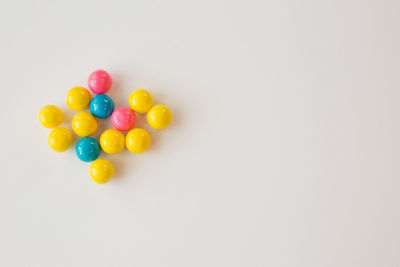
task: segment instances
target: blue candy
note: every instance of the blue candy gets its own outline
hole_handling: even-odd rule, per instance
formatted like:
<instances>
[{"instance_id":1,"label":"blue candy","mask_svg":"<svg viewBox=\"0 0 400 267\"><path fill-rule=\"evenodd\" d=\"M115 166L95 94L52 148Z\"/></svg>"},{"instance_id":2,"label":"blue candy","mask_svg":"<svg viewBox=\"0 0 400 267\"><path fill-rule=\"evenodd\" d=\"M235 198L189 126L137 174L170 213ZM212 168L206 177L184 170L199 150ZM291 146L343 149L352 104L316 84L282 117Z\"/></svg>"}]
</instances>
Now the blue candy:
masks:
<instances>
[{"instance_id":1,"label":"blue candy","mask_svg":"<svg viewBox=\"0 0 400 267\"><path fill-rule=\"evenodd\" d=\"M90 110L93 115L98 118L104 119L110 117L112 113L114 110L114 106L115 106L113 101L109 96L102 94L98 94L100 95L97 95L91 100L90 105Z\"/></svg>"},{"instance_id":2,"label":"blue candy","mask_svg":"<svg viewBox=\"0 0 400 267\"><path fill-rule=\"evenodd\" d=\"M100 151L100 146L97 140L91 137L84 137L78 141L75 147L75 152L76 150L77 155L82 161L89 162L96 160L100 154L101 150Z\"/></svg>"}]
</instances>

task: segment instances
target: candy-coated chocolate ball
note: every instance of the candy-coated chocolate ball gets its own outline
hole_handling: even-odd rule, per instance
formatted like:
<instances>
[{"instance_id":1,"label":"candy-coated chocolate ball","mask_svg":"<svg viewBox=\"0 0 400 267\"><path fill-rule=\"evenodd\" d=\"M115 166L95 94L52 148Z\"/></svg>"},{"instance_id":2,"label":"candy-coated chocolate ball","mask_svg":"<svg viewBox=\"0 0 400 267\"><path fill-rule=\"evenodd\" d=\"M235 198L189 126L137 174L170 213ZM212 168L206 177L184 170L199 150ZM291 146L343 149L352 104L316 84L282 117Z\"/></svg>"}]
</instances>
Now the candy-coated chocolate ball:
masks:
<instances>
[{"instance_id":1,"label":"candy-coated chocolate ball","mask_svg":"<svg viewBox=\"0 0 400 267\"><path fill-rule=\"evenodd\" d=\"M151 127L155 129L163 129L165 128L171 123L172 119L172 114L170 110L167 106L163 105L157 105L153 107L152 107L148 113L147 114L147 119Z\"/></svg>"},{"instance_id":2,"label":"candy-coated chocolate ball","mask_svg":"<svg viewBox=\"0 0 400 267\"><path fill-rule=\"evenodd\" d=\"M104 94L111 88L112 84L112 79L110 75L110 74L103 70L97 70L90 74L88 81L88 85L91 91L96 94Z\"/></svg>"},{"instance_id":3,"label":"candy-coated chocolate ball","mask_svg":"<svg viewBox=\"0 0 400 267\"><path fill-rule=\"evenodd\" d=\"M68 91L66 101L69 108L75 111L81 111L87 108L90 102L90 94L88 90L82 87L73 87Z\"/></svg>"},{"instance_id":4,"label":"candy-coated chocolate ball","mask_svg":"<svg viewBox=\"0 0 400 267\"><path fill-rule=\"evenodd\" d=\"M81 112L77 114L73 117L72 123L72 127L75 133L79 136L84 137L89 136L95 133L97 129L98 125L96 120L93 115L88 112Z\"/></svg>"},{"instance_id":5,"label":"candy-coated chocolate ball","mask_svg":"<svg viewBox=\"0 0 400 267\"><path fill-rule=\"evenodd\" d=\"M114 103L112 99L108 96L103 94L104 95L96 95L92 100L90 103L90 110L92 114L96 117L103 119L110 117L112 113L114 110Z\"/></svg>"},{"instance_id":6,"label":"candy-coated chocolate ball","mask_svg":"<svg viewBox=\"0 0 400 267\"><path fill-rule=\"evenodd\" d=\"M141 113L145 113L149 111L153 104L153 100L152 96L147 90L141 89L137 89L132 92L129 97L129 104L132 109L136 112Z\"/></svg>"},{"instance_id":7,"label":"candy-coated chocolate ball","mask_svg":"<svg viewBox=\"0 0 400 267\"><path fill-rule=\"evenodd\" d=\"M110 154L114 154L118 153L122 151L125 145L125 139L123 134L119 131L115 129L109 129L102 133L101 137L100 138L100 143L101 147L106 153Z\"/></svg>"},{"instance_id":8,"label":"candy-coated chocolate ball","mask_svg":"<svg viewBox=\"0 0 400 267\"><path fill-rule=\"evenodd\" d=\"M106 183L113 177L114 173L114 168L112 164L112 163L107 160L103 159L98 159L92 163L89 169L89 173L94 182L98 183L99 184L104 184Z\"/></svg>"},{"instance_id":9,"label":"candy-coated chocolate ball","mask_svg":"<svg viewBox=\"0 0 400 267\"><path fill-rule=\"evenodd\" d=\"M120 107L116 109L115 109L111 116L111 122L114 128L121 131L127 131L133 128L134 125L136 121L136 116L133 110L129 108L125 107Z\"/></svg>"},{"instance_id":10,"label":"candy-coated chocolate ball","mask_svg":"<svg viewBox=\"0 0 400 267\"><path fill-rule=\"evenodd\" d=\"M63 114L61 110L57 107L53 105L47 105L40 110L38 118L42 126L48 128L54 128L61 124L61 123L63 119Z\"/></svg>"},{"instance_id":11,"label":"candy-coated chocolate ball","mask_svg":"<svg viewBox=\"0 0 400 267\"><path fill-rule=\"evenodd\" d=\"M99 144L96 139L95 139L91 137L84 137L78 141L75 147L75 152L76 150L77 155L82 161L89 162L96 160L100 154L101 149Z\"/></svg>"},{"instance_id":12,"label":"candy-coated chocolate ball","mask_svg":"<svg viewBox=\"0 0 400 267\"><path fill-rule=\"evenodd\" d=\"M149 134L148 133L148 132L143 129L138 128L132 129L134 130L129 131L126 137L126 145L129 151L133 153L142 153L146 151L149 147L151 143L151 139Z\"/></svg>"},{"instance_id":13,"label":"candy-coated chocolate ball","mask_svg":"<svg viewBox=\"0 0 400 267\"><path fill-rule=\"evenodd\" d=\"M51 130L51 131L49 135L48 142L50 147L55 151L59 152L63 152L67 150L71 145L73 141L73 136L71 132L67 129L62 127L58 127Z\"/></svg>"}]
</instances>

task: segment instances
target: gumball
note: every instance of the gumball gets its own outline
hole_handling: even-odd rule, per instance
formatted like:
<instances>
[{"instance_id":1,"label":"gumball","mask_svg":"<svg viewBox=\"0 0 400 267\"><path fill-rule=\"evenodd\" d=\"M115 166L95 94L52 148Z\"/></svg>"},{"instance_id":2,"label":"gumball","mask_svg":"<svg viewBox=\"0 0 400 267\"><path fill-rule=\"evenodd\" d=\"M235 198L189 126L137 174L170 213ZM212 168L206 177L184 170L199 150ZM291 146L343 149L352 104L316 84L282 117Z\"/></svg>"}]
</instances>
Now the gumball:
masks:
<instances>
[{"instance_id":1,"label":"gumball","mask_svg":"<svg viewBox=\"0 0 400 267\"><path fill-rule=\"evenodd\" d=\"M110 74L103 70L97 70L90 74L88 81L88 85L91 91L96 94L104 94L111 88L112 84L112 79L110 75Z\"/></svg>"},{"instance_id":2,"label":"gumball","mask_svg":"<svg viewBox=\"0 0 400 267\"><path fill-rule=\"evenodd\" d=\"M103 119L107 118L111 115L114 110L114 103L112 99L109 96L105 95L96 95L92 100L90 103L90 110L92 114L96 117Z\"/></svg>"},{"instance_id":3,"label":"gumball","mask_svg":"<svg viewBox=\"0 0 400 267\"><path fill-rule=\"evenodd\" d=\"M90 94L88 90L82 87L73 87L68 91L66 101L69 108L75 111L81 111L87 108L89 104L90 100Z\"/></svg>"},{"instance_id":4,"label":"gumball","mask_svg":"<svg viewBox=\"0 0 400 267\"><path fill-rule=\"evenodd\" d=\"M129 108L125 107L120 107L116 109L115 109L111 116L111 122L114 127L118 130L123 131L127 131L133 128L134 125L136 121L136 116L133 110Z\"/></svg>"},{"instance_id":5,"label":"gumball","mask_svg":"<svg viewBox=\"0 0 400 267\"><path fill-rule=\"evenodd\" d=\"M97 129L98 125L96 120L93 116L93 115L88 112L81 112L77 114L73 117L72 123L72 127L75 133L79 136L84 137L89 136L95 133Z\"/></svg>"},{"instance_id":6,"label":"gumball","mask_svg":"<svg viewBox=\"0 0 400 267\"><path fill-rule=\"evenodd\" d=\"M53 105L47 105L40 110L38 118L42 126L48 128L54 128L61 124L61 123L63 119L63 114L61 110L57 107Z\"/></svg>"},{"instance_id":7,"label":"gumball","mask_svg":"<svg viewBox=\"0 0 400 267\"><path fill-rule=\"evenodd\" d=\"M71 132L67 129L62 127L57 127L52 130L49 135L48 142L50 147L55 151L59 152L63 152L67 150L71 145L73 141L73 136Z\"/></svg>"},{"instance_id":8,"label":"gumball","mask_svg":"<svg viewBox=\"0 0 400 267\"><path fill-rule=\"evenodd\" d=\"M129 104L132 109L136 112L141 113L145 113L149 111L153 104L153 100L152 96L147 90L141 89L137 89L132 92L129 97Z\"/></svg>"},{"instance_id":9,"label":"gumball","mask_svg":"<svg viewBox=\"0 0 400 267\"><path fill-rule=\"evenodd\" d=\"M95 139L91 137L84 137L78 141L75 147L75 152L76 150L77 155L82 161L89 162L96 160L100 154L100 146L96 139Z\"/></svg>"},{"instance_id":10,"label":"gumball","mask_svg":"<svg viewBox=\"0 0 400 267\"><path fill-rule=\"evenodd\" d=\"M112 163L107 160L103 159L96 159L91 165L89 169L89 173L94 182L95 182L99 184L104 184L106 183L113 177L114 173L114 168L112 164Z\"/></svg>"},{"instance_id":11,"label":"gumball","mask_svg":"<svg viewBox=\"0 0 400 267\"><path fill-rule=\"evenodd\" d=\"M110 154L114 154L118 153L122 151L125 145L125 140L124 135L119 131L114 129L110 129L103 132L103 133L100 138L100 143L101 147L106 153Z\"/></svg>"},{"instance_id":12,"label":"gumball","mask_svg":"<svg viewBox=\"0 0 400 267\"><path fill-rule=\"evenodd\" d=\"M153 107L152 107L148 113L147 114L147 119L151 127L155 129L163 129L165 128L171 123L172 119L172 114L170 110L167 106L163 105L157 105Z\"/></svg>"},{"instance_id":13,"label":"gumball","mask_svg":"<svg viewBox=\"0 0 400 267\"><path fill-rule=\"evenodd\" d=\"M148 132L143 129L138 128L132 129L134 130L129 131L126 137L126 145L129 151L133 153L142 153L146 151L149 147L151 143L151 139L149 134L148 133Z\"/></svg>"}]
</instances>

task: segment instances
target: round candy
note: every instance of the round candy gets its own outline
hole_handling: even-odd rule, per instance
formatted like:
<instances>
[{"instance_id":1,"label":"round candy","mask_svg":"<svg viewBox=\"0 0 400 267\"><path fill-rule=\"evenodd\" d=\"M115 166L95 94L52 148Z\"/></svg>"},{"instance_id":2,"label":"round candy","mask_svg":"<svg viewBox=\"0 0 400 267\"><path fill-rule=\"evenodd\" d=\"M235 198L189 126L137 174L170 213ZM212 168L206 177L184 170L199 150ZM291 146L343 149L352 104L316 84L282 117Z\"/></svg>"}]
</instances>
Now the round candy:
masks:
<instances>
[{"instance_id":1,"label":"round candy","mask_svg":"<svg viewBox=\"0 0 400 267\"><path fill-rule=\"evenodd\" d=\"M49 146L55 151L59 152L63 152L67 150L71 145L73 141L73 136L71 132L67 129L62 127L57 127L50 132L48 140Z\"/></svg>"},{"instance_id":2,"label":"round candy","mask_svg":"<svg viewBox=\"0 0 400 267\"><path fill-rule=\"evenodd\" d=\"M89 104L90 100L90 94L88 90L82 87L72 87L67 94L67 96L66 101L69 108L75 111L81 111L87 108Z\"/></svg>"},{"instance_id":3,"label":"round candy","mask_svg":"<svg viewBox=\"0 0 400 267\"><path fill-rule=\"evenodd\" d=\"M63 114L61 110L57 107L53 105L47 105L40 110L38 118L42 126L48 128L54 128L61 124L61 123L63 119Z\"/></svg>"},{"instance_id":4,"label":"round candy","mask_svg":"<svg viewBox=\"0 0 400 267\"><path fill-rule=\"evenodd\" d=\"M103 70L97 70L90 74L88 81L88 85L91 91L96 94L103 94L105 93L111 88L112 84L112 79L110 75L110 74Z\"/></svg>"},{"instance_id":5,"label":"round candy","mask_svg":"<svg viewBox=\"0 0 400 267\"><path fill-rule=\"evenodd\" d=\"M99 184L104 184L106 183L113 177L114 173L114 168L112 164L108 160L102 159L98 159L92 163L89 169L89 173L94 182L98 183Z\"/></svg>"},{"instance_id":6,"label":"round candy","mask_svg":"<svg viewBox=\"0 0 400 267\"><path fill-rule=\"evenodd\" d=\"M165 128L171 123L172 119L172 114L170 110L167 106L163 105L157 105L150 109L150 110L147 114L147 119L151 127L155 129L163 129Z\"/></svg>"},{"instance_id":7,"label":"round candy","mask_svg":"<svg viewBox=\"0 0 400 267\"><path fill-rule=\"evenodd\" d=\"M102 133L102 134L100 138L100 143L101 147L106 153L110 154L114 154L118 153L122 151L125 145L125 140L124 136L120 131L113 129L109 129Z\"/></svg>"},{"instance_id":8,"label":"round candy","mask_svg":"<svg viewBox=\"0 0 400 267\"><path fill-rule=\"evenodd\" d=\"M133 128L134 125L136 121L136 116L133 110L129 108L125 107L120 107L116 109L115 109L111 116L111 122L114 127L118 130L123 131L127 131Z\"/></svg>"},{"instance_id":9,"label":"round candy","mask_svg":"<svg viewBox=\"0 0 400 267\"><path fill-rule=\"evenodd\" d=\"M84 137L78 141L75 147L75 148L77 155L82 161L89 162L96 160L100 154L100 146L96 139L95 139L91 137Z\"/></svg>"},{"instance_id":10,"label":"round candy","mask_svg":"<svg viewBox=\"0 0 400 267\"><path fill-rule=\"evenodd\" d=\"M149 147L151 143L151 139L149 134L148 133L148 132L143 129L137 128L136 128L128 132L126 139L126 145L129 151L133 153L142 153L146 151Z\"/></svg>"},{"instance_id":11,"label":"round candy","mask_svg":"<svg viewBox=\"0 0 400 267\"><path fill-rule=\"evenodd\" d=\"M72 123L72 127L75 133L79 136L84 137L89 136L95 133L97 129L98 125L96 120L93 116L93 115L88 112L81 112L77 114L73 117Z\"/></svg>"},{"instance_id":12,"label":"round candy","mask_svg":"<svg viewBox=\"0 0 400 267\"><path fill-rule=\"evenodd\" d=\"M153 100L152 96L147 90L141 89L137 89L130 94L129 99L129 104L132 109L136 112L141 113L145 113L149 111L153 104Z\"/></svg>"},{"instance_id":13,"label":"round candy","mask_svg":"<svg viewBox=\"0 0 400 267\"><path fill-rule=\"evenodd\" d=\"M103 119L107 118L111 115L114 110L114 103L113 101L109 96L105 95L96 95L92 100L90 103L90 110L93 115L99 118Z\"/></svg>"}]
</instances>

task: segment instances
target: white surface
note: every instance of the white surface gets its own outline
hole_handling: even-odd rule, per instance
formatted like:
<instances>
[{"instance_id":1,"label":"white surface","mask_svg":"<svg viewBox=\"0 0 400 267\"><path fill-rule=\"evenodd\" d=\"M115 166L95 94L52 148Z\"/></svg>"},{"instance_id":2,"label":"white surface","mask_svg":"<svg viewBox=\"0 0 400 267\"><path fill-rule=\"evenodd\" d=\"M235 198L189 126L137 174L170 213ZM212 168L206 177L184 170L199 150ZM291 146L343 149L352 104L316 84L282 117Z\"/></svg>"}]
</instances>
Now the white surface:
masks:
<instances>
[{"instance_id":1,"label":"white surface","mask_svg":"<svg viewBox=\"0 0 400 267\"><path fill-rule=\"evenodd\" d=\"M399 1L316 0L254 1L171 1L3 1L0 5L0 67L1 112L0 266L174 266L272 266L337 267L400 266L400 104L400 72ZM102 67L112 74L115 85L110 92L118 106L128 105L128 96L133 89L146 88L152 92L156 103L169 104L175 117L170 129L156 133L151 131L154 143L150 151L142 155L123 153L116 156L101 156L111 160L117 168L116 179L104 186L93 183L88 176L89 164L79 162L72 149L65 153L54 153L47 145L48 130L41 127L37 120L38 109L47 104L58 104L66 113L65 125L69 126L74 113L67 110L64 98L72 86L85 86L89 72ZM138 125L146 125L144 118L140 116Z\"/></svg>"}]
</instances>

